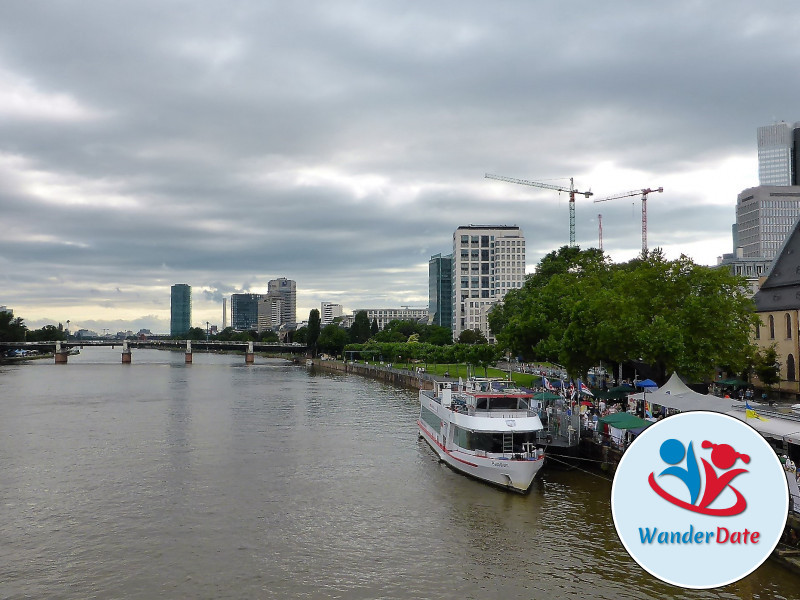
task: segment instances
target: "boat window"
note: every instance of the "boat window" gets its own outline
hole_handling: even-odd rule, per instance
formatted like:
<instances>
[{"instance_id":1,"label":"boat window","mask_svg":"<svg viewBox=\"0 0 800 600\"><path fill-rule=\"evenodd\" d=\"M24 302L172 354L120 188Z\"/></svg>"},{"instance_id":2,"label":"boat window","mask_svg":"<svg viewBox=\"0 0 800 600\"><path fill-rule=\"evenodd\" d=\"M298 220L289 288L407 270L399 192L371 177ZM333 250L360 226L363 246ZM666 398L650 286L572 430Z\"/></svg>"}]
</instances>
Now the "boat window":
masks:
<instances>
[{"instance_id":1,"label":"boat window","mask_svg":"<svg viewBox=\"0 0 800 600\"><path fill-rule=\"evenodd\" d=\"M518 403L518 397L496 397L491 399L490 405L490 409L497 410L513 410L517 409Z\"/></svg>"},{"instance_id":2,"label":"boat window","mask_svg":"<svg viewBox=\"0 0 800 600\"><path fill-rule=\"evenodd\" d=\"M441 426L441 421L439 417L431 411L424 406L421 406L421 411L420 415L422 420L431 428L439 434Z\"/></svg>"},{"instance_id":3,"label":"boat window","mask_svg":"<svg viewBox=\"0 0 800 600\"><path fill-rule=\"evenodd\" d=\"M476 398L476 409L481 410L487 410L488 408L488 398L483 397L480 397Z\"/></svg>"}]
</instances>

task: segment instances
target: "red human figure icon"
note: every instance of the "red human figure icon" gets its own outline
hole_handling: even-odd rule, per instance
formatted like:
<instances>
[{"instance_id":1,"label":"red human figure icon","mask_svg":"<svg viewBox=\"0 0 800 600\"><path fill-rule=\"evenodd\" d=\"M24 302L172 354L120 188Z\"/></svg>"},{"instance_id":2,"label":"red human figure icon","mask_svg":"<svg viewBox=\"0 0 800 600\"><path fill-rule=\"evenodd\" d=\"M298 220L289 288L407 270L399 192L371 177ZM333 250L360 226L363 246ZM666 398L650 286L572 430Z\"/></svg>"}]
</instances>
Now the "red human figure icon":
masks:
<instances>
[{"instance_id":1,"label":"red human figure icon","mask_svg":"<svg viewBox=\"0 0 800 600\"><path fill-rule=\"evenodd\" d=\"M735 469L725 472L718 476L715 470L706 460L701 458L705 473L705 490L699 506L706 509L727 486L736 494L737 502L730 508L719 514L726 515L733 515L741 513L746 507L746 501L740 492L729 483L740 474L749 472L745 469ZM707 440L702 442L701 447L705 449L712 448L711 458L713 465L720 469L730 469L739 458L747 465L750 461L750 456L736 452L734 448L727 444L715 444Z\"/></svg>"}]
</instances>

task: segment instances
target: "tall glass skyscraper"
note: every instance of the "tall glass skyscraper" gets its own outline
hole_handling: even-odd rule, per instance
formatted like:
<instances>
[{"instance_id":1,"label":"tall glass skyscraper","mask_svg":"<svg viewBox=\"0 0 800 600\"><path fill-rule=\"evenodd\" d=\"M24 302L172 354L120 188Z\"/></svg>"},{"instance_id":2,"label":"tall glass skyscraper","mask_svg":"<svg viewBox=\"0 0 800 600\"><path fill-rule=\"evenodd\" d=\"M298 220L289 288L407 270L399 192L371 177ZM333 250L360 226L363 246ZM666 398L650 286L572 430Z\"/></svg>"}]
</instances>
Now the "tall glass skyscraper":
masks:
<instances>
[{"instance_id":1,"label":"tall glass skyscraper","mask_svg":"<svg viewBox=\"0 0 800 600\"><path fill-rule=\"evenodd\" d=\"M191 327L191 312L192 308L191 295L191 287L187 284L176 284L171 287L171 308L170 331L170 336L178 336L186 334Z\"/></svg>"},{"instance_id":2,"label":"tall glass skyscraper","mask_svg":"<svg viewBox=\"0 0 800 600\"><path fill-rule=\"evenodd\" d=\"M428 311L432 320L432 324L452 329L452 254L447 255L437 254L429 259L429 304Z\"/></svg>"},{"instance_id":3,"label":"tall glass skyscraper","mask_svg":"<svg viewBox=\"0 0 800 600\"><path fill-rule=\"evenodd\" d=\"M759 181L761 186L783 186L798 185L798 179L800 155L798 151L798 142L800 142L800 123L790 125L784 121L776 124L759 127L757 133L759 172Z\"/></svg>"},{"instance_id":4,"label":"tall glass skyscraper","mask_svg":"<svg viewBox=\"0 0 800 600\"><path fill-rule=\"evenodd\" d=\"M240 293L231 295L231 325L234 330L243 331L251 329L257 329L258 321L258 302L266 295L254 293Z\"/></svg>"}]
</instances>

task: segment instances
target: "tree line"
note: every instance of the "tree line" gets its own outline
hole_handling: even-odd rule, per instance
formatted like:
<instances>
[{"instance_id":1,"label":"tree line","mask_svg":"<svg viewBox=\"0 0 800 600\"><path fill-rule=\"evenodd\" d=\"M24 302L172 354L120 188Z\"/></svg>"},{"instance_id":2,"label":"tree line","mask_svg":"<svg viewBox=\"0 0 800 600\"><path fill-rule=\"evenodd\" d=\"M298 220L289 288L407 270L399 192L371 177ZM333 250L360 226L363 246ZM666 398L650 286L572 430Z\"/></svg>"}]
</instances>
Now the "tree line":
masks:
<instances>
[{"instance_id":1,"label":"tree line","mask_svg":"<svg viewBox=\"0 0 800 600\"><path fill-rule=\"evenodd\" d=\"M661 249L655 249L625 263L613 263L599 250L565 246L546 255L521 288L509 292L502 303L493 308L489 315L489 324L500 345L526 360L549 361L564 365L572 376L585 376L592 366L637 360L655 367L663 381L674 371L694 381L709 380L718 367L730 373L745 374L769 359L758 352L749 338L758 319L744 279L730 274L727 269L697 265L686 256L667 261Z\"/></svg>"}]
</instances>

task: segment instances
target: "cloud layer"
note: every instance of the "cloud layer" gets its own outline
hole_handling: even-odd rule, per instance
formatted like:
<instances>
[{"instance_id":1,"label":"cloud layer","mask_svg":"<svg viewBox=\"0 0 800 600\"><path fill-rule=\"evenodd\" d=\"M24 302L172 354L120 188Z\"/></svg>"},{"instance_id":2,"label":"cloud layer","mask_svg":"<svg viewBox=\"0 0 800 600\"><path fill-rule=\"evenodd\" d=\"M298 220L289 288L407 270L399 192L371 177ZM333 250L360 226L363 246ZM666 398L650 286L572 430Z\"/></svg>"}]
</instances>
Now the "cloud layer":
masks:
<instances>
[{"instance_id":1,"label":"cloud layer","mask_svg":"<svg viewBox=\"0 0 800 600\"><path fill-rule=\"evenodd\" d=\"M170 284L192 284L195 324L221 323L221 297L235 291L265 291L267 280L284 275L298 282L298 317L328 299L349 307L427 305L427 259L450 248L454 228L469 223L518 224L527 236L529 270L546 253L569 241L566 194L483 179L486 172L565 185L572 176L579 189L591 188L597 198L647 186L666 188L648 201L649 245L708 264L730 248L736 193L757 183L755 129L776 119L798 120L796 67L800 41L785 30L800 14L800 8L777 2L571 3L399 2L140 2L132 4L77 0L54 3L6 1L0 26L0 301L35 326L58 321L109 329L125 322L168 330ZM617 261L632 258L641 248L641 204L636 197L600 203L578 198L576 237L581 247L598 244L598 214L602 213L604 249Z\"/></svg>"}]
</instances>

